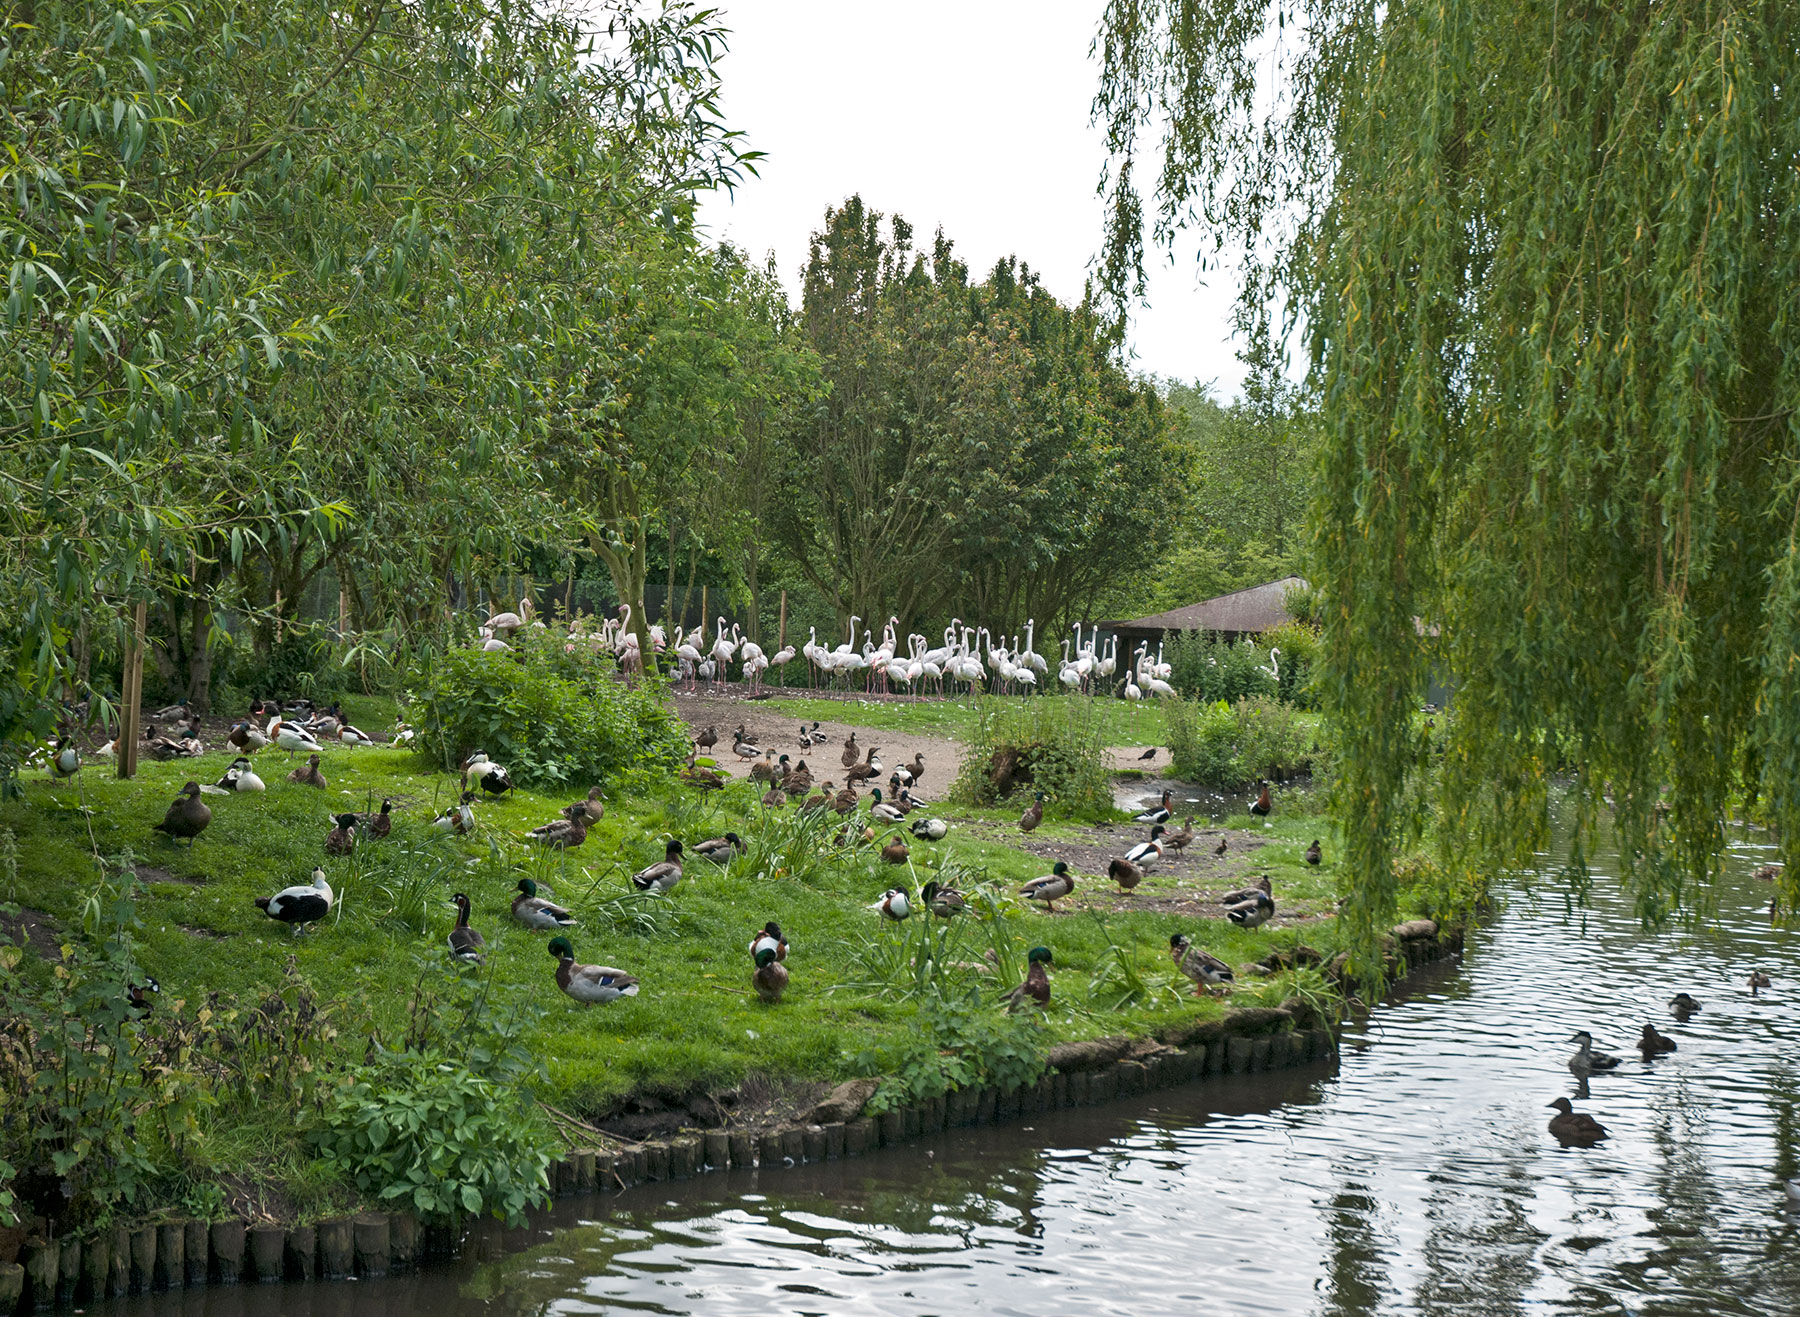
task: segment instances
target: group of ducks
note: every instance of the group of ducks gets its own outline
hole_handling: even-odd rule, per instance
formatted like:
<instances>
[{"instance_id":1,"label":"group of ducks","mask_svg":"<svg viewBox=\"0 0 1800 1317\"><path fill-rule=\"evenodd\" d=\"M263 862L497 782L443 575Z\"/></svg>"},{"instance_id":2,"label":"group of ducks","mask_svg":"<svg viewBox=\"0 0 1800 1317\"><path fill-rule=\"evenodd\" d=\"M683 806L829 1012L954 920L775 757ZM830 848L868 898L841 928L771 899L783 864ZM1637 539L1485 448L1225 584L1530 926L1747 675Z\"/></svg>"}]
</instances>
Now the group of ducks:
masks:
<instances>
[{"instance_id":1,"label":"group of ducks","mask_svg":"<svg viewBox=\"0 0 1800 1317\"><path fill-rule=\"evenodd\" d=\"M1592 1146L1609 1137L1608 1130L1590 1114L1575 1111L1569 1098L1559 1097L1548 1106L1559 1113L1549 1121L1548 1131L1566 1146ZM1595 1050L1590 1032L1583 1030L1575 1033L1568 1041L1578 1046L1567 1062L1568 1068L1581 1083L1580 1096L1586 1097L1586 1081L1592 1076L1617 1072L1624 1063L1620 1057ZM1636 1045L1646 1066L1656 1058L1679 1050L1676 1041L1659 1032L1653 1024L1647 1022ZM1678 1022L1684 1023L1702 1009L1701 1003L1684 990L1668 1000L1668 1008ZM1746 981L1752 996L1773 984L1767 973L1753 971Z\"/></svg>"}]
</instances>

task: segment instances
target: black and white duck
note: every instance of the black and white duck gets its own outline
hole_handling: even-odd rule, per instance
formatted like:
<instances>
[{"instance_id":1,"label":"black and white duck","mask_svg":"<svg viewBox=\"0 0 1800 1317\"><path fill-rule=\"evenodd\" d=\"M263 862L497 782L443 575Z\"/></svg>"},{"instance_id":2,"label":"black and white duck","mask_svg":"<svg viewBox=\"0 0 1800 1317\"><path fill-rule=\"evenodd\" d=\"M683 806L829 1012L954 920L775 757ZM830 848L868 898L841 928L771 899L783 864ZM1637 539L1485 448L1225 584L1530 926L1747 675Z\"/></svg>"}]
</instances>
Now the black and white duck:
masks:
<instances>
[{"instance_id":1,"label":"black and white duck","mask_svg":"<svg viewBox=\"0 0 1800 1317\"><path fill-rule=\"evenodd\" d=\"M1621 1064L1621 1058L1608 1054L1594 1051L1591 1035L1586 1030L1575 1033L1568 1041L1578 1044L1578 1050L1568 1059L1568 1068L1577 1075L1604 1073L1617 1069Z\"/></svg>"},{"instance_id":2,"label":"black and white duck","mask_svg":"<svg viewBox=\"0 0 1800 1317\"><path fill-rule=\"evenodd\" d=\"M1162 859L1164 852L1164 846L1161 840L1165 830L1162 824L1156 824L1151 829L1149 838L1133 846L1126 854L1126 860L1145 872L1149 872Z\"/></svg>"},{"instance_id":3,"label":"black and white duck","mask_svg":"<svg viewBox=\"0 0 1800 1317\"><path fill-rule=\"evenodd\" d=\"M255 898L255 904L268 918L290 925L297 937L307 925L324 918L330 911L335 897L322 867L315 867L310 884L290 886L281 890L272 896Z\"/></svg>"},{"instance_id":4,"label":"black and white duck","mask_svg":"<svg viewBox=\"0 0 1800 1317\"><path fill-rule=\"evenodd\" d=\"M481 934L469 925L471 903L466 893L458 892L451 897L450 904L458 910L457 921L448 935L447 942L452 958L465 963L480 965L484 962L484 940Z\"/></svg>"}]
</instances>

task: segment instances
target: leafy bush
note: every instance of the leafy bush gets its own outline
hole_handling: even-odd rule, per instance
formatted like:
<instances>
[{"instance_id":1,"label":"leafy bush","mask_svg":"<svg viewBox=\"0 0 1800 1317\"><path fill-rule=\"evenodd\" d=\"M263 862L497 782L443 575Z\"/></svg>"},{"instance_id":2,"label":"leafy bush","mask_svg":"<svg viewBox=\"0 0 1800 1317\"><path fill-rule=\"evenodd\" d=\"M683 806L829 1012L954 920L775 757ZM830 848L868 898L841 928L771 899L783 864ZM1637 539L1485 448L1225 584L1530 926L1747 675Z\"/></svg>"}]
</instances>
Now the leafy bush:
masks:
<instances>
[{"instance_id":1,"label":"leafy bush","mask_svg":"<svg viewBox=\"0 0 1800 1317\"><path fill-rule=\"evenodd\" d=\"M1231 703L1251 695L1271 695L1277 692L1277 683L1267 670L1271 665L1268 650L1248 641L1231 642L1211 633L1182 632L1168 642L1164 653L1172 670L1171 683L1180 693L1206 701L1224 701Z\"/></svg>"},{"instance_id":2,"label":"leafy bush","mask_svg":"<svg viewBox=\"0 0 1800 1317\"><path fill-rule=\"evenodd\" d=\"M419 753L442 769L455 769L469 753L481 749L506 766L516 782L540 788L594 782L631 769L649 767L665 773L686 757L686 733L661 696L663 688L658 679L640 677L634 687L619 682L612 659L553 627L520 632L511 651L488 653L469 647L423 660L414 673L405 713L416 729Z\"/></svg>"},{"instance_id":3,"label":"leafy bush","mask_svg":"<svg viewBox=\"0 0 1800 1317\"><path fill-rule=\"evenodd\" d=\"M1261 642L1272 651L1279 650L1278 658L1271 660L1279 673L1277 695L1283 703L1297 708L1310 710L1318 708L1317 693L1313 685L1319 641L1317 628L1294 620L1262 634Z\"/></svg>"},{"instance_id":4,"label":"leafy bush","mask_svg":"<svg viewBox=\"0 0 1800 1317\"><path fill-rule=\"evenodd\" d=\"M1307 770L1311 765L1310 735L1293 710L1269 698L1246 698L1233 705L1224 701L1202 702L1179 699L1166 702L1165 711L1174 777L1227 788L1263 778L1285 779Z\"/></svg>"},{"instance_id":5,"label":"leafy bush","mask_svg":"<svg viewBox=\"0 0 1800 1317\"><path fill-rule=\"evenodd\" d=\"M343 696L347 687L347 675L337 656L337 642L333 629L323 623L290 623L283 626L281 638L263 655L238 641L219 655L214 678L214 706L229 710L247 706L250 700L263 695L284 699L300 696L327 702Z\"/></svg>"},{"instance_id":6,"label":"leafy bush","mask_svg":"<svg viewBox=\"0 0 1800 1317\"><path fill-rule=\"evenodd\" d=\"M976 994L962 1000L930 999L920 1011L917 1028L900 1038L858 1054L854 1065L860 1074L883 1076L883 1083L866 1108L873 1114L946 1094L950 1091L990 1085L1012 1090L1035 1084L1046 1069L1041 1042L1044 1026L1035 1013L1010 1014L982 1004Z\"/></svg>"},{"instance_id":7,"label":"leafy bush","mask_svg":"<svg viewBox=\"0 0 1800 1317\"><path fill-rule=\"evenodd\" d=\"M1102 725L1091 698L1074 696L1058 700L1009 701L988 697L978 701L976 725L949 797L958 803L989 807L1014 797L1027 798L1041 790L1061 815L1097 819L1111 816L1113 802L1105 757Z\"/></svg>"}]
</instances>

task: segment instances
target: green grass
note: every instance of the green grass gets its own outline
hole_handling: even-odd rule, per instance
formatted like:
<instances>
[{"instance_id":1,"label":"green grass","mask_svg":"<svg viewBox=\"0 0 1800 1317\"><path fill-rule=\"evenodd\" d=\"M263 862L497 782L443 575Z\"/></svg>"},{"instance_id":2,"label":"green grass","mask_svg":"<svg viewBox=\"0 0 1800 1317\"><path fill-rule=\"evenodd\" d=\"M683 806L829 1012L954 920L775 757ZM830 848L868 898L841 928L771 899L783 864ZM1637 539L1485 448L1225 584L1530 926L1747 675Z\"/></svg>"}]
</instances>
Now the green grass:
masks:
<instances>
[{"instance_id":1,"label":"green grass","mask_svg":"<svg viewBox=\"0 0 1800 1317\"><path fill-rule=\"evenodd\" d=\"M783 696L762 703L762 710L783 713L799 719L846 723L882 730L906 732L964 740L974 733L977 720L976 703L968 699L924 699L916 701L841 700ZM987 696L982 698L1021 705L1029 700L1085 700L1092 705L1107 745L1145 747L1167 743L1163 713L1154 703L1059 695L1027 697Z\"/></svg>"},{"instance_id":2,"label":"green grass","mask_svg":"<svg viewBox=\"0 0 1800 1317\"><path fill-rule=\"evenodd\" d=\"M521 839L586 787L549 797L528 792L477 807L479 835L457 840L429 830L429 818L457 795L454 778L424 771L409 751L333 748L325 754L326 792L288 783L288 756L266 749L257 759L266 794L205 798L215 821L190 850L150 830L184 780L217 781L232 756L141 766L136 781L122 782L97 763L69 784L28 776L23 798L0 805L0 825L17 835L18 878L3 899L51 913L69 938L97 878L94 851L165 871L144 890L138 960L161 984L164 1009L193 1008L213 991L251 1003L279 983L290 957L324 1001L340 1004L344 1056L360 1058L372 1029L388 1040L401 1036L419 959L443 957L454 889L469 892L495 986L526 990L549 1009L532 1043L551 1075L548 1099L564 1109L600 1114L634 1090L676 1095L729 1086L754 1073L825 1080L844 1076L855 1053L910 1026L921 992L973 990L996 1002L1019 981L1026 948L1044 942L1056 955L1047 1035L1053 1040L1149 1031L1226 1005L1192 997L1167 958L1168 935L1178 929L1235 965L1301 939L1329 953L1333 923L1247 933L1224 922L1133 911L1050 918L1012 895L1049 864L966 826L979 817L1011 822L1017 812L931 808L953 824L942 844L907 838L913 857L899 869L880 862L877 846L830 844L839 820L796 841L793 810L767 821L750 783L705 795L670 782L647 799L612 799L583 847L565 856L544 854ZM616 965L641 978L641 996L603 1008L573 1003L557 992L547 938L510 920L513 885L523 875L549 886L581 921L571 934L578 960ZM214 1165L265 1166L303 1181L308 1172L278 1113L217 1111L208 1138ZM1331 873L1304 867L1299 854L1313 835L1330 835L1323 821L1282 808L1270 828L1242 817L1272 838L1245 872L1271 871L1278 894L1328 909ZM981 899L986 915L953 930L885 926L867 907L900 877L915 894L926 880L943 873ZM722 869L690 854L684 882L666 899L634 896L626 875L661 857L667 835L694 841L729 829L755 839L751 854ZM300 939L256 910L253 898L305 880L322 862L342 899L332 917ZM765 1007L751 991L747 942L768 918L779 920L793 947L785 1002ZM390 839L364 842L349 860L324 856L329 812L376 806L384 795L402 801ZM354 712L369 730L392 725L392 707L371 700ZM1240 1000L1279 1000L1285 987L1245 985ZM947 706L878 706L881 717L915 716ZM975 972L990 948L1008 975ZM1112 834L1123 848L1139 831L1127 826ZM1104 891L1104 878L1091 877L1082 892ZM1070 831L1050 818L1041 836ZM1154 874L1140 892L1173 881Z\"/></svg>"}]
</instances>

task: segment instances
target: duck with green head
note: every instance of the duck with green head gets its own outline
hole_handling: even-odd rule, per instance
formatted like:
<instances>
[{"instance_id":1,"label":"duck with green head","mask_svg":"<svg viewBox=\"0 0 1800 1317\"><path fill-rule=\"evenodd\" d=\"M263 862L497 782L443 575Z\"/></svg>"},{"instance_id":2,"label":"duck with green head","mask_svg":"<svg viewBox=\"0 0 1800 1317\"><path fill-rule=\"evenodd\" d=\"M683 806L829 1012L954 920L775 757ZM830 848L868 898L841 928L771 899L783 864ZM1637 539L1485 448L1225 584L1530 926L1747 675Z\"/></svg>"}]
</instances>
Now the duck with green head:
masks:
<instances>
[{"instance_id":1,"label":"duck with green head","mask_svg":"<svg viewBox=\"0 0 1800 1317\"><path fill-rule=\"evenodd\" d=\"M1042 902L1049 913L1055 913L1054 901L1069 896L1075 888L1075 877L1069 873L1067 862L1057 860L1051 873L1032 880L1020 888L1020 895L1029 901Z\"/></svg>"},{"instance_id":2,"label":"duck with green head","mask_svg":"<svg viewBox=\"0 0 1800 1317\"><path fill-rule=\"evenodd\" d=\"M511 909L515 919L529 927L537 929L555 929L572 927L576 923L570 911L538 896L537 884L529 878L519 879L516 888L519 894L514 898Z\"/></svg>"},{"instance_id":3,"label":"duck with green head","mask_svg":"<svg viewBox=\"0 0 1800 1317\"><path fill-rule=\"evenodd\" d=\"M639 983L635 977L621 970L605 966L575 963L572 943L566 936L557 936L548 943L548 952L558 960L556 980L560 989L571 998L587 1004L608 1004L621 998L639 995Z\"/></svg>"},{"instance_id":4,"label":"duck with green head","mask_svg":"<svg viewBox=\"0 0 1800 1317\"><path fill-rule=\"evenodd\" d=\"M1051 994L1048 969L1053 963L1053 955L1049 948L1040 946L1031 949L1028 953L1028 970L1024 981L1014 990L1009 999L1013 1008L1023 1005L1027 1000L1035 1002L1041 1007L1048 1005Z\"/></svg>"}]
</instances>

